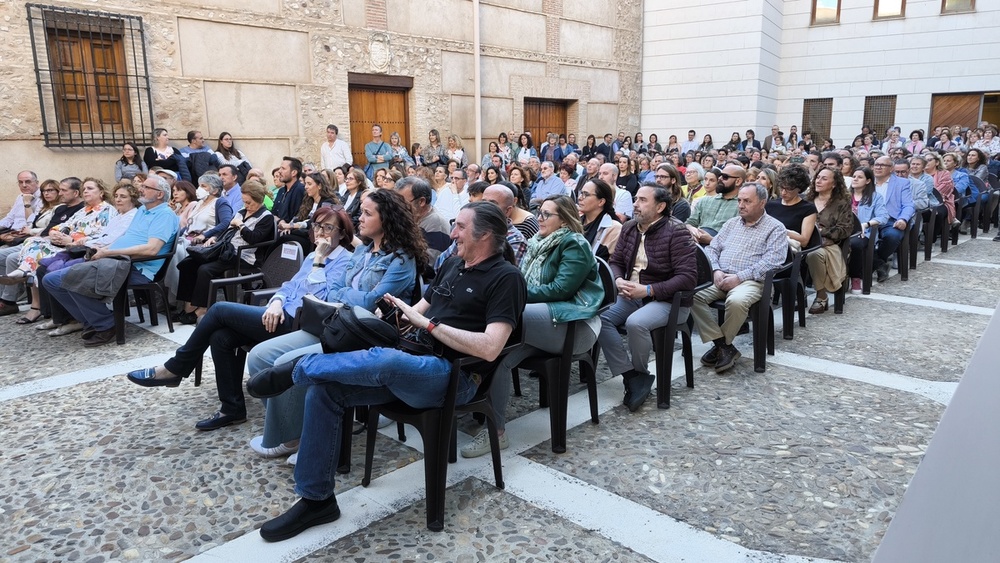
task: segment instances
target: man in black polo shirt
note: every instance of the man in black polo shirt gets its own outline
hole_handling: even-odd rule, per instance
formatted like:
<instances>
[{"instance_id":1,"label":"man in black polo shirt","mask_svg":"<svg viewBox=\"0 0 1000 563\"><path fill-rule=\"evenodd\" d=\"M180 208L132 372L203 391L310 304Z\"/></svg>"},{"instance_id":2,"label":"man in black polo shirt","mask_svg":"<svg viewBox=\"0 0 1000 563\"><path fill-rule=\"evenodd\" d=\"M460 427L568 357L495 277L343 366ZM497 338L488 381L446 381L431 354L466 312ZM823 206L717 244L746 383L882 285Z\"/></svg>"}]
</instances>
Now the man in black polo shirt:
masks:
<instances>
[{"instance_id":1,"label":"man in black polo shirt","mask_svg":"<svg viewBox=\"0 0 1000 563\"><path fill-rule=\"evenodd\" d=\"M416 408L432 408L442 404L450 377L451 361L460 356L474 356L484 360L463 370L456 402L463 405L473 397L482 376L495 370L498 356L518 322L526 300L526 284L519 270L505 259L507 218L496 206L485 201L466 204L459 213L450 237L457 243L456 255L446 260L420 302L413 307L391 295L385 296L415 328L424 329L445 348L442 356L417 356L388 347L334 354L312 354L254 375L247 384L250 395L257 397L276 396L294 385L307 385L304 420L295 474L295 491L303 498L284 514L264 524L260 533L265 541L283 541L312 526L336 520L340 515L334 492L334 476L340 449L341 422L344 409L360 405L383 404L399 399Z\"/></svg>"}]
</instances>

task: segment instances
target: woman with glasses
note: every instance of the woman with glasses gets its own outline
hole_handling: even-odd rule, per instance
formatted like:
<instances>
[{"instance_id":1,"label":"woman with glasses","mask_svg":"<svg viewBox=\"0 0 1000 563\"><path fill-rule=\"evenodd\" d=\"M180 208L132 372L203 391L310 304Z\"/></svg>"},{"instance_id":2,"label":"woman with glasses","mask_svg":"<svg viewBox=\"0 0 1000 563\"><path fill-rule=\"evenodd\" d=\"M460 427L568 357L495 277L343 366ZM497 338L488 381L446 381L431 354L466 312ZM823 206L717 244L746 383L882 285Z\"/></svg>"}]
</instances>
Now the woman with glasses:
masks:
<instances>
[{"instance_id":1,"label":"woman with glasses","mask_svg":"<svg viewBox=\"0 0 1000 563\"><path fill-rule=\"evenodd\" d=\"M357 234L365 244L356 248L347 265L327 286L325 295L319 296L329 302L375 310L377 300L388 293L409 301L416 285L417 273L426 269L428 257L426 243L405 199L396 191L374 190L365 194ZM305 386L297 386L284 394L267 400L263 436L252 439L249 446L261 456L272 457L291 454L297 450L304 409ZM269 367L290 361L305 354L323 352L319 338L305 331L299 330L266 341L254 347L248 355L247 365L250 375Z\"/></svg>"},{"instance_id":2,"label":"woman with glasses","mask_svg":"<svg viewBox=\"0 0 1000 563\"><path fill-rule=\"evenodd\" d=\"M803 166L789 166L784 168L775 177L774 182L779 192L779 199L772 199L767 202L765 209L767 214L777 219L785 226L790 245L795 251L807 247L812 236L817 216L817 210L814 204L802 199L801 195L809 186L810 181L808 173Z\"/></svg>"},{"instance_id":3,"label":"woman with glasses","mask_svg":"<svg viewBox=\"0 0 1000 563\"><path fill-rule=\"evenodd\" d=\"M329 184L328 176L318 172L305 175L304 186L306 194L298 211L293 219L289 222L279 221L278 225L281 235L268 251L268 253L280 248L285 242L297 242L303 247L303 252L307 254L313 250L313 238L310 229L312 216L321 208L339 205L338 186ZM386 169L379 169L379 172L386 172Z\"/></svg>"},{"instance_id":4,"label":"woman with glasses","mask_svg":"<svg viewBox=\"0 0 1000 563\"><path fill-rule=\"evenodd\" d=\"M543 199L538 217L540 227L538 233L529 240L527 253L521 262L520 268L527 284L527 303L523 315L525 342L506 355L496 369L490 395L496 416L501 449L506 448L509 442L505 434L505 413L512 386L511 370L523 360L539 353L559 353L563 349L568 321L585 320L576 330L573 354L592 349L601 325L597 313L604 296L597 264L578 217L577 206L567 195L554 195ZM461 449L462 456L469 459L490 453L489 433L485 427L472 441ZM583 191L593 184L588 181Z\"/></svg>"},{"instance_id":5,"label":"woman with glasses","mask_svg":"<svg viewBox=\"0 0 1000 563\"><path fill-rule=\"evenodd\" d=\"M126 376L132 382L145 387L167 386L175 387L199 365L206 350L211 348L221 409L217 413L197 423L198 430L212 430L246 420L246 409L243 392L243 356L236 353L240 347L257 343L291 332L293 319L305 296L312 295L323 300L344 274L350 260L354 230L349 218L343 210L324 207L316 210L310 231L316 250L306 257L300 270L273 295L266 306L254 306L237 303L221 302L214 304L200 321L187 341L163 365L131 372Z\"/></svg>"},{"instance_id":6,"label":"woman with glasses","mask_svg":"<svg viewBox=\"0 0 1000 563\"><path fill-rule=\"evenodd\" d=\"M590 245L595 256L608 260L616 245L623 224L617 221L614 206L614 191L610 185L597 178L592 178L586 182L579 192L577 203L577 208L580 214L584 237Z\"/></svg>"}]
</instances>

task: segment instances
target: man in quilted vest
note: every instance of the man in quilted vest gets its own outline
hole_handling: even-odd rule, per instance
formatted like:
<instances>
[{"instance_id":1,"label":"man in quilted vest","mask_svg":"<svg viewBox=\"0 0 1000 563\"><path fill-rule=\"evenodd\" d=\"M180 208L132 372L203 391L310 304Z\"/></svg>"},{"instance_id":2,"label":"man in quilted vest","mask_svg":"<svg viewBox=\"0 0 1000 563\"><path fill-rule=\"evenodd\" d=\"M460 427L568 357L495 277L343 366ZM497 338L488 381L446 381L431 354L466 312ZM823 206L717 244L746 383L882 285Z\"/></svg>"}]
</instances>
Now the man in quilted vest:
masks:
<instances>
[{"instance_id":1,"label":"man in quilted vest","mask_svg":"<svg viewBox=\"0 0 1000 563\"><path fill-rule=\"evenodd\" d=\"M667 190L652 183L645 183L638 189L634 204L634 218L623 225L617 244L610 258L610 264L618 294L616 302L601 315L602 327L598 339L611 373L623 375L625 389L624 404L634 413L648 397L655 378L648 370L648 360L652 345L650 332L667 324L674 292L694 289L697 277L696 245L682 223L671 217L671 195ZM686 320L691 303L690 298L681 304L680 319ZM618 331L623 324L626 330L628 345L626 350Z\"/></svg>"}]
</instances>

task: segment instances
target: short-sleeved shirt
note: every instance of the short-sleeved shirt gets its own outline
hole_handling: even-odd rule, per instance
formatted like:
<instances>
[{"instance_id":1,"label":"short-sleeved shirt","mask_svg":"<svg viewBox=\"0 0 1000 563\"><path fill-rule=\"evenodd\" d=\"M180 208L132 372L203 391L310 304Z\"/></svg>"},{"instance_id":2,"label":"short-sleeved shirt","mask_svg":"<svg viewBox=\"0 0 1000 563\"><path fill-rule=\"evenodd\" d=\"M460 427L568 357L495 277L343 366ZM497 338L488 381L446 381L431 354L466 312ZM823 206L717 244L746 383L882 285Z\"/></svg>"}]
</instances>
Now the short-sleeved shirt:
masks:
<instances>
[{"instance_id":1,"label":"short-sleeved shirt","mask_svg":"<svg viewBox=\"0 0 1000 563\"><path fill-rule=\"evenodd\" d=\"M766 205L766 210L767 214L777 219L784 225L786 229L794 231L801 234L802 230L802 222L804 218L817 213L817 210L814 204L805 200L801 200L796 204L789 206L783 204L781 200L769 200Z\"/></svg>"},{"instance_id":2,"label":"short-sleeved shirt","mask_svg":"<svg viewBox=\"0 0 1000 563\"><path fill-rule=\"evenodd\" d=\"M423 298L431 304L424 316L437 319L439 323L471 332L483 332L490 323L501 322L516 327L525 306L527 293L526 284L520 271L505 260L500 253L466 269L464 260L457 256L453 256L443 263L433 285L426 290ZM470 366L466 370L484 375L493 372L498 361L488 362L484 361ZM446 348L443 355L450 360L465 355Z\"/></svg>"},{"instance_id":3,"label":"short-sleeved shirt","mask_svg":"<svg viewBox=\"0 0 1000 563\"><path fill-rule=\"evenodd\" d=\"M151 209L140 207L126 232L109 246L109 250L123 249L146 244L153 238L161 240L165 243L158 254L167 254L171 248L179 226L179 219L169 206L161 203ZM134 267L144 276L148 279L152 279L163 263L164 259L136 263Z\"/></svg>"}]
</instances>

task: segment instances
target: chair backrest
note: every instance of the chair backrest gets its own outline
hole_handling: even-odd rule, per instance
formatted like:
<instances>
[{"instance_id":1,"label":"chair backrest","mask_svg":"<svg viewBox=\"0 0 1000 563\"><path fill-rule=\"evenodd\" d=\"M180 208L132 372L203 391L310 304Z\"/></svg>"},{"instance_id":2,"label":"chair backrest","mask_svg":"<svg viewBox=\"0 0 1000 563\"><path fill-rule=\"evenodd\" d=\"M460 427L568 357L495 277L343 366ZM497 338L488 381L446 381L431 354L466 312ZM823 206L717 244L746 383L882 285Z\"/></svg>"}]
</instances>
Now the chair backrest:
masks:
<instances>
[{"instance_id":1,"label":"chair backrest","mask_svg":"<svg viewBox=\"0 0 1000 563\"><path fill-rule=\"evenodd\" d=\"M822 245L822 237L820 233L818 228L814 228L812 234L808 243L801 251L811 251L820 248Z\"/></svg>"},{"instance_id":2,"label":"chair backrest","mask_svg":"<svg viewBox=\"0 0 1000 563\"><path fill-rule=\"evenodd\" d=\"M703 247L696 245L697 278L695 291L708 287L713 281L713 270L709 259Z\"/></svg>"},{"instance_id":3,"label":"chair backrest","mask_svg":"<svg viewBox=\"0 0 1000 563\"><path fill-rule=\"evenodd\" d=\"M171 264L174 255L176 251L176 248L180 234L175 234L168 252L163 254L160 254L155 257L151 257L145 260L153 260L162 258L163 261L160 267L154 275L152 282L159 282L164 279ZM133 260L135 263L137 260Z\"/></svg>"},{"instance_id":4,"label":"chair backrest","mask_svg":"<svg viewBox=\"0 0 1000 563\"><path fill-rule=\"evenodd\" d=\"M1000 190L1000 180L996 174L990 173L988 176L988 182L992 190Z\"/></svg>"},{"instance_id":5,"label":"chair backrest","mask_svg":"<svg viewBox=\"0 0 1000 563\"><path fill-rule=\"evenodd\" d=\"M261 267L261 273L263 277L264 287L277 287L289 280L297 273L301 266L303 258L303 249L297 242L286 242L280 247L271 252Z\"/></svg>"},{"instance_id":6,"label":"chair backrest","mask_svg":"<svg viewBox=\"0 0 1000 563\"><path fill-rule=\"evenodd\" d=\"M985 182L980 178L976 176L969 175L971 183L975 185L977 189L980 193L985 193L987 190L987 186Z\"/></svg>"},{"instance_id":7,"label":"chair backrest","mask_svg":"<svg viewBox=\"0 0 1000 563\"><path fill-rule=\"evenodd\" d=\"M604 260L600 258L596 258L600 279L603 286L605 295L601 305L602 308L614 303L617 297L617 293L614 281L614 276L608 263Z\"/></svg>"}]
</instances>

